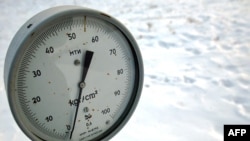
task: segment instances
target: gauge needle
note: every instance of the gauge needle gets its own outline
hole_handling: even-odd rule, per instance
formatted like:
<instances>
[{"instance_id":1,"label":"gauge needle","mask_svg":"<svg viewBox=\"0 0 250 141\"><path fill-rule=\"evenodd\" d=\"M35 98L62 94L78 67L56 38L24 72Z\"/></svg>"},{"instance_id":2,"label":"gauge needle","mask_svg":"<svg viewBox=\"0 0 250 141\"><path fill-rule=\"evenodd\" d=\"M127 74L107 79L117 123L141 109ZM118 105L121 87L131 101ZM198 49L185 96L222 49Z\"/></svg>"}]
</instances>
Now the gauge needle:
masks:
<instances>
[{"instance_id":1,"label":"gauge needle","mask_svg":"<svg viewBox=\"0 0 250 141\"><path fill-rule=\"evenodd\" d=\"M90 51L89 52L87 49L86 54L84 58L84 64L82 76L81 83L80 81L79 87L80 89L78 97L78 103L76 108L75 117L74 115L74 120L70 136L70 140L72 137L72 136L74 129L77 116L78 110L80 103L81 96L82 94L82 90L85 86L85 80L89 67L91 63L91 62L94 52Z\"/></svg>"}]
</instances>

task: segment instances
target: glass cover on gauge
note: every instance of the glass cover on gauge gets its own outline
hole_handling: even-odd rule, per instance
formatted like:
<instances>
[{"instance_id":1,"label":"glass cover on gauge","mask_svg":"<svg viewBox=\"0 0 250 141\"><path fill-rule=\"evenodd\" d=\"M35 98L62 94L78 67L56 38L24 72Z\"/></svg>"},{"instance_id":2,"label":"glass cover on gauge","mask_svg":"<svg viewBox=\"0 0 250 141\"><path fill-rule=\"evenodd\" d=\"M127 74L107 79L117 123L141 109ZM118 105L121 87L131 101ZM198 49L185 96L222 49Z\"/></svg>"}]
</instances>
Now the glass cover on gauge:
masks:
<instances>
[{"instance_id":1,"label":"glass cover on gauge","mask_svg":"<svg viewBox=\"0 0 250 141\"><path fill-rule=\"evenodd\" d=\"M10 47L14 50L12 46L18 46L12 58L6 61L10 64L8 71L7 90L9 94L9 101L14 117L21 128L31 139L50 140L100 140L112 137L125 124L132 113L138 101L141 92L143 71L140 53L136 43L130 33L118 22L109 16L97 11L75 7L65 7L54 8L48 10L42 14L38 14L29 21L20 29L19 33L22 32L24 37L14 38ZM38 23L32 21L39 21Z\"/></svg>"}]
</instances>

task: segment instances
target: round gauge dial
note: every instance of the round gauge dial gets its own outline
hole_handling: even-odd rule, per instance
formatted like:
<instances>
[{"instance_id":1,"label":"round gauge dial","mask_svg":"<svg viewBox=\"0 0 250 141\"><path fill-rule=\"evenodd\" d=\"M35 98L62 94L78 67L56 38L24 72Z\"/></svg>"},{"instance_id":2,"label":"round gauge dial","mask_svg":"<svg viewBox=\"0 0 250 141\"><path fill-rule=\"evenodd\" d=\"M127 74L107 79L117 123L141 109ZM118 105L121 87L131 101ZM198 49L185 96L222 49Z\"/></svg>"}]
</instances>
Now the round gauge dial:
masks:
<instances>
[{"instance_id":1,"label":"round gauge dial","mask_svg":"<svg viewBox=\"0 0 250 141\"><path fill-rule=\"evenodd\" d=\"M25 134L33 140L105 140L109 139L121 129L131 116L138 102L142 88L143 74L143 68L142 61L139 49L134 39L125 27L116 20L109 16L98 11L83 8L74 6L66 6L48 9L36 15L24 24L13 39L6 57L5 68L5 83L11 109L16 121Z\"/></svg>"}]
</instances>

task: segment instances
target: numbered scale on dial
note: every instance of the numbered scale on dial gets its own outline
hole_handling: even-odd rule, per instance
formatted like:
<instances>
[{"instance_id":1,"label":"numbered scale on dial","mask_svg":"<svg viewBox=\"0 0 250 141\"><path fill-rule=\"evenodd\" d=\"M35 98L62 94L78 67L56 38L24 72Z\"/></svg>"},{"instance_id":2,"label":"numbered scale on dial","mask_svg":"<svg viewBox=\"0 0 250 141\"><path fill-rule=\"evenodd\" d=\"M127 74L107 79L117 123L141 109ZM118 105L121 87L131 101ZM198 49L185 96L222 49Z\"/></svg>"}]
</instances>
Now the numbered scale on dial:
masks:
<instances>
[{"instance_id":1,"label":"numbered scale on dial","mask_svg":"<svg viewBox=\"0 0 250 141\"><path fill-rule=\"evenodd\" d=\"M140 97L143 81L143 64L139 49L135 40L127 29L119 22L110 16L101 12L76 6L62 6L49 9L37 14L25 23L16 34L11 43L5 60L4 77L5 85L11 110L17 123L24 133L32 140L46 140L50 141L63 140L74 140L78 141L97 140L107 140L114 136L127 122L134 111Z\"/></svg>"}]
</instances>

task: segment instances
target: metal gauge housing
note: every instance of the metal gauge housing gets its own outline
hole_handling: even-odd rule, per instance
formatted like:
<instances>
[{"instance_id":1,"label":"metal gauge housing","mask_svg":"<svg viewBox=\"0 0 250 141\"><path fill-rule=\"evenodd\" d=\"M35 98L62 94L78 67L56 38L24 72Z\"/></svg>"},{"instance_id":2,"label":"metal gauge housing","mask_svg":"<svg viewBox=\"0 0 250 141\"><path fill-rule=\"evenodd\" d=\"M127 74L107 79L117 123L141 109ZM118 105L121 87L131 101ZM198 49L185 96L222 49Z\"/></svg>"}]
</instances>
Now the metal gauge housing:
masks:
<instances>
[{"instance_id":1,"label":"metal gauge housing","mask_svg":"<svg viewBox=\"0 0 250 141\"><path fill-rule=\"evenodd\" d=\"M13 115L17 123L24 133L32 140L46 140L50 141L63 140L74 140L78 141L95 140L107 140L114 136L125 124L131 116L139 100L143 83L143 65L141 55L137 43L128 30L119 22L110 16L101 12L76 6L62 6L51 8L39 13L26 22L18 31L10 44L6 57L4 69L4 79L10 107Z\"/></svg>"}]
</instances>

